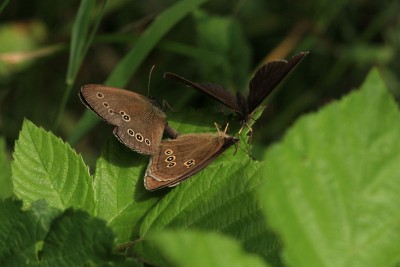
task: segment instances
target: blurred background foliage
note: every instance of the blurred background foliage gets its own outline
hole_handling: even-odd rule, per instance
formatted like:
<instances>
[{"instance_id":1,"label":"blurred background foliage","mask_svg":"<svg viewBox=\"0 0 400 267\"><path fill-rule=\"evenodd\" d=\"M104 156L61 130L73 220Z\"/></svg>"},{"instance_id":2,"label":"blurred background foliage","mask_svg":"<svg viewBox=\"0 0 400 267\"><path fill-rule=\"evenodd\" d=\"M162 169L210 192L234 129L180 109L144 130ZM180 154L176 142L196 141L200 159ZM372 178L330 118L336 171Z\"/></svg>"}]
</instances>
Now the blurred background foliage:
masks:
<instances>
[{"instance_id":1,"label":"blurred background foliage","mask_svg":"<svg viewBox=\"0 0 400 267\"><path fill-rule=\"evenodd\" d=\"M398 100L400 95L399 79L400 69L399 57L400 37L400 2L395 0L342 0L334 1L320 0L302 1L262 0L242 1L214 0L205 2L197 9L181 19L157 42L149 55L145 56L133 74L124 77L129 82L124 87L147 96L149 72L152 65L157 65L151 76L150 95L161 101L165 99L176 112L167 112L171 121L185 119L187 123L207 117L211 111L221 117L221 121L228 121L229 117L218 102L193 90L163 79L162 74L167 71L175 72L193 81L205 81L219 83L232 90L247 93L247 83L258 66L270 60L288 58L301 51L311 51L268 101L268 107L254 127L255 154L280 137L296 118L346 94L360 84L371 67L378 66L391 91ZM134 1L128 0L94 1L86 8L90 15L82 17L91 28L96 30L93 40L88 39L88 51L83 50L81 65L75 66L76 75L66 83L67 71L71 71L70 48L73 27L77 20L78 10L84 1L31 0L27 1L4 1L0 7L0 135L5 139L8 152L12 150L24 117L68 140L75 134L85 110L78 97L78 89L85 83L105 83L114 69L163 12L180 1ZM99 155L103 142L112 135L110 126L100 122L82 138L74 139L73 144L84 156L86 161L92 164ZM61 109L64 97L66 108ZM60 113L59 123L54 122Z\"/></svg>"}]
</instances>

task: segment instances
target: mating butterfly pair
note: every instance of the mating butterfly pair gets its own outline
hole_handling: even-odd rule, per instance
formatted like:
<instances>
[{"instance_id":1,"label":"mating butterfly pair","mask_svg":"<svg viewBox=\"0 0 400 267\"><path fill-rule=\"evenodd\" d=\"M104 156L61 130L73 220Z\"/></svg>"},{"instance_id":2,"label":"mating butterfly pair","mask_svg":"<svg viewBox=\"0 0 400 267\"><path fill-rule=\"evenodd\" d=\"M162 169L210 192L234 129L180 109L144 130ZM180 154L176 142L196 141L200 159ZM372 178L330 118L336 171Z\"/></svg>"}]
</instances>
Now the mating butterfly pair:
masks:
<instances>
[{"instance_id":1,"label":"mating butterfly pair","mask_svg":"<svg viewBox=\"0 0 400 267\"><path fill-rule=\"evenodd\" d=\"M154 190L168 186L174 186L206 167L219 155L232 145L237 143L238 139L221 132L217 134L184 134L180 135L168 125L165 114L154 100L131 91L93 84L82 86L80 96L83 103L107 122L115 126L113 133L122 143L139 153L151 156L144 179L144 184L147 190ZM255 75L251 80L249 86L249 94L246 99L239 92L235 97L219 85L208 83L195 83L172 73L166 73L164 77L175 80L200 91L218 100L236 113L241 124L246 125L252 113L308 52L304 52L295 56L289 61L282 60L270 62L258 69ZM161 140L164 132L170 139Z\"/></svg>"},{"instance_id":2,"label":"mating butterfly pair","mask_svg":"<svg viewBox=\"0 0 400 267\"><path fill-rule=\"evenodd\" d=\"M173 186L204 168L215 158L233 144L238 142L237 138L231 137L222 132L218 134L187 134L177 135L176 131L168 125L165 114L154 100L133 92L101 85L90 84L82 87L80 91L80 96L83 103L107 122L115 126L113 134L125 145L141 154L152 155L145 175L144 182L146 189L153 190L168 186ZM161 140L164 132L171 140Z\"/></svg>"}]
</instances>

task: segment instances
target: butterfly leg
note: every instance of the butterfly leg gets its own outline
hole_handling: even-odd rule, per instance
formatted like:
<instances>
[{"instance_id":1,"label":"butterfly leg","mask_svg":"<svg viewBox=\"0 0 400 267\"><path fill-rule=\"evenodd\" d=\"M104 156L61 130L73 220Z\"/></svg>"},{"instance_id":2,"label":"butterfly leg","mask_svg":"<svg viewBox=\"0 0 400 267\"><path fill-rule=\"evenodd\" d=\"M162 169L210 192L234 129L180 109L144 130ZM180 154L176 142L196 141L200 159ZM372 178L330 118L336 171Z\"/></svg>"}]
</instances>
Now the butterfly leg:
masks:
<instances>
[{"instance_id":1,"label":"butterfly leg","mask_svg":"<svg viewBox=\"0 0 400 267\"><path fill-rule=\"evenodd\" d=\"M248 143L252 143L251 142L253 135L253 131L250 125L249 126L247 122L246 124L245 124L248 129L248 134L247 132L248 140L249 140Z\"/></svg>"}]
</instances>

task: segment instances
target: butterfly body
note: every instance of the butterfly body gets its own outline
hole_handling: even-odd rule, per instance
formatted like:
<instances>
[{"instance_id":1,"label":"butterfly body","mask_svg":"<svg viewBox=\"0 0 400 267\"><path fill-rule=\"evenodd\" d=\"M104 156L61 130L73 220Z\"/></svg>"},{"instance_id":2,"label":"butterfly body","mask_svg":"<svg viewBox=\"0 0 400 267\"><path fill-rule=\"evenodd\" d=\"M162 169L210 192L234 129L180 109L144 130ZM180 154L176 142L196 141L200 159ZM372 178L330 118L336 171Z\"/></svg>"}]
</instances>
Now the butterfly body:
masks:
<instances>
[{"instance_id":1,"label":"butterfly body","mask_svg":"<svg viewBox=\"0 0 400 267\"><path fill-rule=\"evenodd\" d=\"M89 84L82 87L80 91L80 98L85 105L92 110L105 121L115 126L113 133L121 142L130 148L142 154L151 155L157 152L163 135L164 130L167 126L166 115L154 100L131 91L111 87L95 84Z\"/></svg>"},{"instance_id":2,"label":"butterfly body","mask_svg":"<svg viewBox=\"0 0 400 267\"><path fill-rule=\"evenodd\" d=\"M239 139L226 135L225 133L213 134L189 134L179 135L176 139L170 140L163 140L160 145L158 153L152 156L145 174L144 181L146 189L151 190L155 190L164 187L169 187L173 186L195 174L207 166L219 155L232 145L237 143Z\"/></svg>"}]
</instances>

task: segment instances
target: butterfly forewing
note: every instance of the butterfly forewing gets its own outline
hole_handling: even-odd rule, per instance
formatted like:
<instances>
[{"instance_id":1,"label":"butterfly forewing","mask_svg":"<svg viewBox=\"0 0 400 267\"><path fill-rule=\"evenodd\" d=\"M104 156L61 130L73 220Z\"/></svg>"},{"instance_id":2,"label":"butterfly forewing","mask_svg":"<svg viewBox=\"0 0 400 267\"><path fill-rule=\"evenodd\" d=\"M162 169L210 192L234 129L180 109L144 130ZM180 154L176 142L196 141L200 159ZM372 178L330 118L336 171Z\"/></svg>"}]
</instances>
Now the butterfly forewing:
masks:
<instances>
[{"instance_id":1,"label":"butterfly forewing","mask_svg":"<svg viewBox=\"0 0 400 267\"><path fill-rule=\"evenodd\" d=\"M259 68L254 76L251 80L249 84L249 94L247 99L248 111L251 114L268 96L279 84L289 73L301 60L305 56L309 53L307 52L302 52L295 56L289 61L282 60L274 61L270 62Z\"/></svg>"},{"instance_id":2,"label":"butterfly forewing","mask_svg":"<svg viewBox=\"0 0 400 267\"><path fill-rule=\"evenodd\" d=\"M83 102L98 115L107 122L115 126L114 133L120 141L130 148L140 153L152 155L157 152L166 123L166 116L156 104L149 98L133 92L121 89L100 85L93 84L83 86L80 92L80 96Z\"/></svg>"},{"instance_id":3,"label":"butterfly forewing","mask_svg":"<svg viewBox=\"0 0 400 267\"><path fill-rule=\"evenodd\" d=\"M173 73L168 72L164 74L165 78L176 81L182 84L195 89L215 99L233 110L239 112L241 108L239 107L235 96L224 88L223 86L217 84L211 83L198 83L190 81L178 75Z\"/></svg>"},{"instance_id":4,"label":"butterfly forewing","mask_svg":"<svg viewBox=\"0 0 400 267\"><path fill-rule=\"evenodd\" d=\"M230 146L238 141L235 138L224 135L208 134L188 134L179 136L174 140L165 140L161 142L159 153L152 157L148 166L144 179L145 187L149 190L153 190L168 186L173 186L177 184L181 181L188 178L209 165L213 160Z\"/></svg>"}]
</instances>

